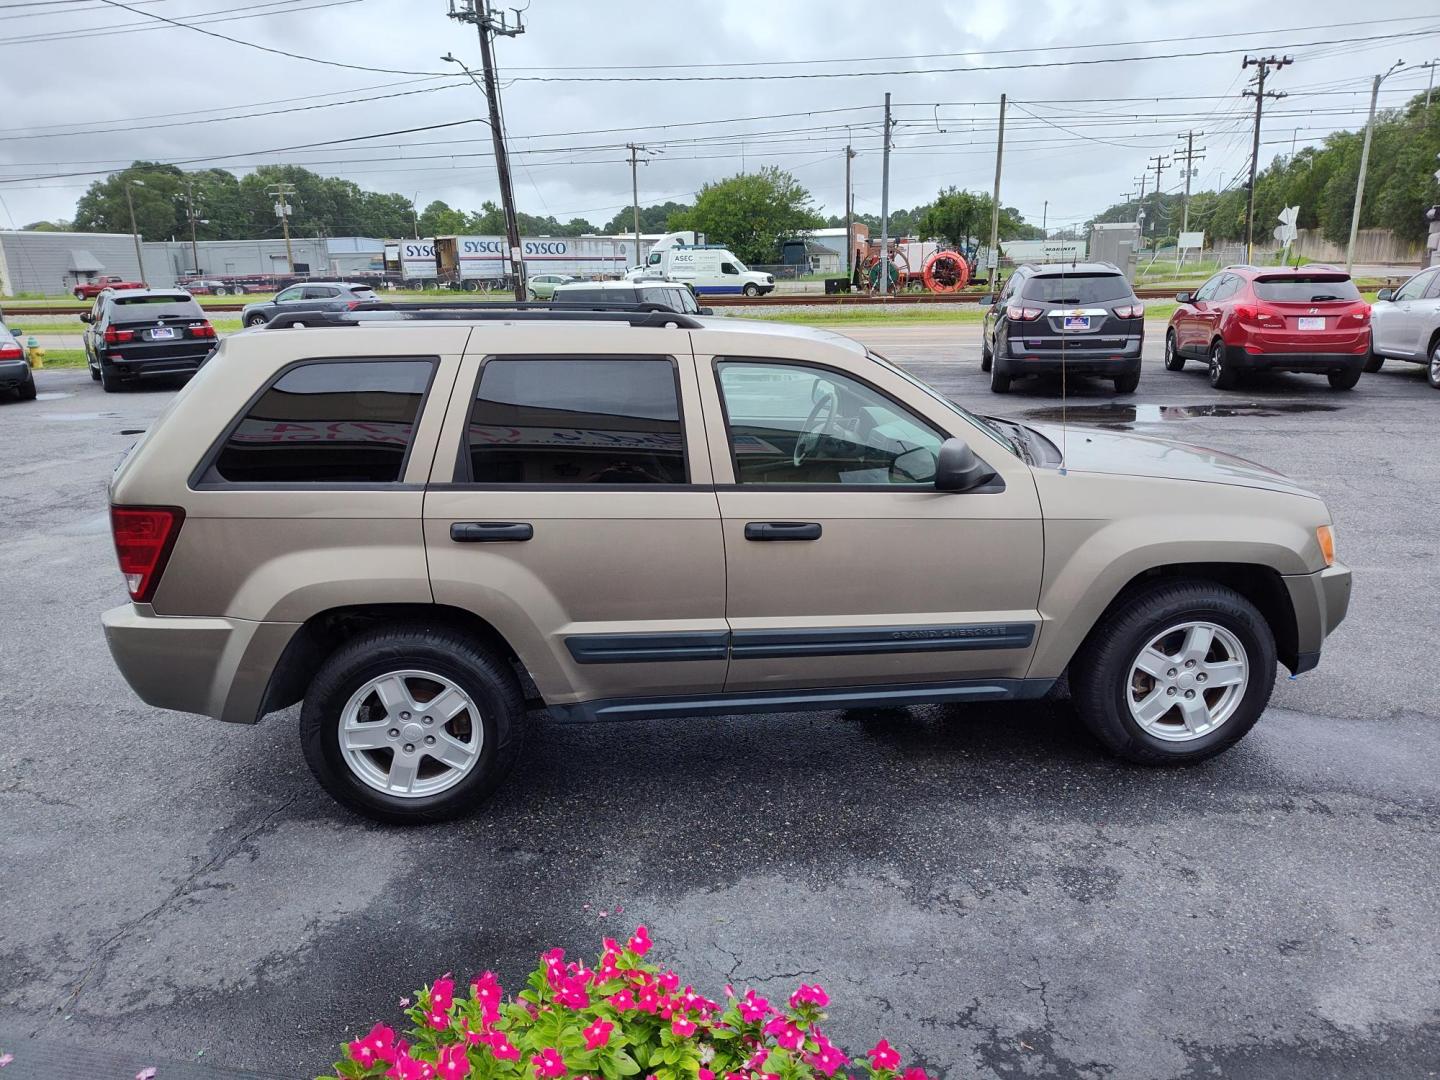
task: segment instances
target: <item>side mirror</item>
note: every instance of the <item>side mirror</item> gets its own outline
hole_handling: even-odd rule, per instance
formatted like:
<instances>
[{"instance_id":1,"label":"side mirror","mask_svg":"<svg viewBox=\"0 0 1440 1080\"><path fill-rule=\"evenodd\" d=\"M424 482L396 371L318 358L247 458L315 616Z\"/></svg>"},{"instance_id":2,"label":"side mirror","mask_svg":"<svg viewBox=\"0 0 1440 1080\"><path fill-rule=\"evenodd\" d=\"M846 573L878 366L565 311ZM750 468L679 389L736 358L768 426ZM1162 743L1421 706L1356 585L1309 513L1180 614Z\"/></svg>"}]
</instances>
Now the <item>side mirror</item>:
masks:
<instances>
[{"instance_id":1,"label":"side mirror","mask_svg":"<svg viewBox=\"0 0 1440 1080\"><path fill-rule=\"evenodd\" d=\"M940 447L935 469L934 481L937 491L962 492L973 490L988 481L992 474L974 453L965 440L960 438L951 438L944 441Z\"/></svg>"},{"instance_id":2,"label":"side mirror","mask_svg":"<svg viewBox=\"0 0 1440 1080\"><path fill-rule=\"evenodd\" d=\"M698 314L705 316L709 316L714 314L714 309L710 307L700 307L698 310Z\"/></svg>"},{"instance_id":3,"label":"side mirror","mask_svg":"<svg viewBox=\"0 0 1440 1080\"><path fill-rule=\"evenodd\" d=\"M94 323L94 315L92 311L87 311L80 313L80 320L85 323Z\"/></svg>"},{"instance_id":4,"label":"side mirror","mask_svg":"<svg viewBox=\"0 0 1440 1080\"><path fill-rule=\"evenodd\" d=\"M1376 302L1385 301L1390 301L1394 299L1395 290L1387 288L1379 290L1376 297Z\"/></svg>"},{"instance_id":5,"label":"side mirror","mask_svg":"<svg viewBox=\"0 0 1440 1080\"><path fill-rule=\"evenodd\" d=\"M1192 302L1193 296L1192 292L1186 291L1177 292L1175 299L1177 303L1184 304L1188 304Z\"/></svg>"}]
</instances>

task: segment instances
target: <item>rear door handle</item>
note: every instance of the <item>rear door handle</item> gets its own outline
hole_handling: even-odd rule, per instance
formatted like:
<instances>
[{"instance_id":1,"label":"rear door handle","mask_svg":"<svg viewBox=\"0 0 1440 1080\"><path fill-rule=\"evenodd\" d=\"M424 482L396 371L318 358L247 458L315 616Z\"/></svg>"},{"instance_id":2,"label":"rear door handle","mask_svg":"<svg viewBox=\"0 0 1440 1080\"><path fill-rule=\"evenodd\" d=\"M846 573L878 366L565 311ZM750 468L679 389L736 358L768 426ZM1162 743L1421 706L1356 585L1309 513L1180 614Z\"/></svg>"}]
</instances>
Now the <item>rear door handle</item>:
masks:
<instances>
[{"instance_id":1,"label":"rear door handle","mask_svg":"<svg viewBox=\"0 0 1440 1080\"><path fill-rule=\"evenodd\" d=\"M793 522L748 522L744 528L744 539L755 541L812 541L820 539L823 527L817 523Z\"/></svg>"},{"instance_id":2,"label":"rear door handle","mask_svg":"<svg viewBox=\"0 0 1440 1080\"><path fill-rule=\"evenodd\" d=\"M450 536L452 541L464 543L508 542L525 541L532 539L534 533L533 526L529 523L495 522L455 522L450 525Z\"/></svg>"}]
</instances>

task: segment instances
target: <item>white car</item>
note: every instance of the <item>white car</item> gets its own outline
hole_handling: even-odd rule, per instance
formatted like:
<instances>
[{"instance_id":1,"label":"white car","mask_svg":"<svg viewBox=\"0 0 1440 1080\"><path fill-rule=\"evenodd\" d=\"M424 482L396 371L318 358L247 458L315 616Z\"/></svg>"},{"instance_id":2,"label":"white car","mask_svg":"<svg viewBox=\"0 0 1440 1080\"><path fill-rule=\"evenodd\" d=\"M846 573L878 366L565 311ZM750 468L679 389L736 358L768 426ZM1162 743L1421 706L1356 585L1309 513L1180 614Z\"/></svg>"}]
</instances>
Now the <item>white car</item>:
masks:
<instances>
[{"instance_id":1,"label":"white car","mask_svg":"<svg viewBox=\"0 0 1440 1080\"><path fill-rule=\"evenodd\" d=\"M1415 275L1397 290L1380 290L1371 311L1371 354L1365 370L1369 372L1378 371L1387 358L1426 364L1429 385L1440 390L1440 267L1432 267Z\"/></svg>"}]
</instances>

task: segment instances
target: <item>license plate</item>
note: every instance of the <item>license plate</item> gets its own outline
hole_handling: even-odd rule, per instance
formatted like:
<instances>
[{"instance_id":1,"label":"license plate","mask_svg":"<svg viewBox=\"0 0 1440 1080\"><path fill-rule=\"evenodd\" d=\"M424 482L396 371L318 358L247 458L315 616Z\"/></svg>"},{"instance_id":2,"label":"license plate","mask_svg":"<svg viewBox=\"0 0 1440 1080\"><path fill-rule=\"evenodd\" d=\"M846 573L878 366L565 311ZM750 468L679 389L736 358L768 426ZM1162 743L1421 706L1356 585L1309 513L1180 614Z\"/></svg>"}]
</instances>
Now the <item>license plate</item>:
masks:
<instances>
[{"instance_id":1,"label":"license plate","mask_svg":"<svg viewBox=\"0 0 1440 1080\"><path fill-rule=\"evenodd\" d=\"M151 340L166 340L175 338L175 332L173 328L165 327L155 328L150 331L150 336Z\"/></svg>"},{"instance_id":2,"label":"license plate","mask_svg":"<svg viewBox=\"0 0 1440 1080\"><path fill-rule=\"evenodd\" d=\"M1325 330L1325 317L1299 317L1298 322L1298 329L1303 331L1308 330Z\"/></svg>"},{"instance_id":3,"label":"license plate","mask_svg":"<svg viewBox=\"0 0 1440 1080\"><path fill-rule=\"evenodd\" d=\"M1067 331L1072 330L1090 330L1090 316L1086 315L1064 315L1062 322L1062 329Z\"/></svg>"}]
</instances>

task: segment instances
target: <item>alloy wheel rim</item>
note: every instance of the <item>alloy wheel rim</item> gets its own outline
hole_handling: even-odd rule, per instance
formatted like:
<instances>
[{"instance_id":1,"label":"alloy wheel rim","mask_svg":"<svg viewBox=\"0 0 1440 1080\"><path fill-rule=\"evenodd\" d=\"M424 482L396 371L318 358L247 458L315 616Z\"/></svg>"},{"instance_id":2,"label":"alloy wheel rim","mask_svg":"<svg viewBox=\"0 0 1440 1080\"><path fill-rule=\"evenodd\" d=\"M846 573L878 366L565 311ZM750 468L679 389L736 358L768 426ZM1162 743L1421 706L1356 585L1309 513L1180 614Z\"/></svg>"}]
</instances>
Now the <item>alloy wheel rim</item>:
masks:
<instances>
[{"instance_id":1,"label":"alloy wheel rim","mask_svg":"<svg viewBox=\"0 0 1440 1080\"><path fill-rule=\"evenodd\" d=\"M1429 374L1431 383L1440 388L1440 346L1438 346L1432 353L1430 361L1430 369Z\"/></svg>"},{"instance_id":2,"label":"alloy wheel rim","mask_svg":"<svg viewBox=\"0 0 1440 1080\"><path fill-rule=\"evenodd\" d=\"M480 756L484 739L480 713L473 699L455 681L433 672L407 669L385 673L366 682L351 696L341 713L338 735L341 756L352 773L367 786L394 797L414 799L436 795L456 785L472 771Z\"/></svg>"},{"instance_id":3,"label":"alloy wheel rim","mask_svg":"<svg viewBox=\"0 0 1440 1080\"><path fill-rule=\"evenodd\" d=\"M1125 689L1126 702L1132 718L1148 734L1168 742L1189 742L1212 733L1234 715L1248 688L1250 669L1247 653L1235 634L1221 625L1206 621L1189 621L1171 626L1156 635L1140 650L1130 667Z\"/></svg>"}]
</instances>

